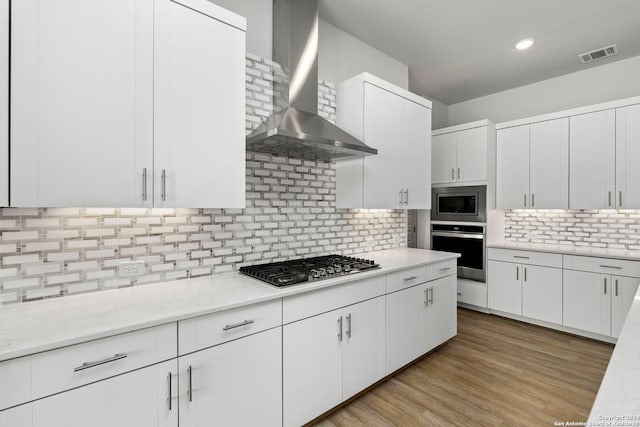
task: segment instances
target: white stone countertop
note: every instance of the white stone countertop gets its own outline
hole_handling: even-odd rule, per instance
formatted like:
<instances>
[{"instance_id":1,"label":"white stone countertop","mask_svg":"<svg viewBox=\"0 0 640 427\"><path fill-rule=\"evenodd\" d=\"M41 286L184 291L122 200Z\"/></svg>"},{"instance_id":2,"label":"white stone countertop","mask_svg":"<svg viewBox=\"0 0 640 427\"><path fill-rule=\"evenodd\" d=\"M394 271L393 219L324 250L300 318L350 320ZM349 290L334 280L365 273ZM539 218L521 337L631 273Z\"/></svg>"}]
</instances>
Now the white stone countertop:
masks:
<instances>
[{"instance_id":1,"label":"white stone countertop","mask_svg":"<svg viewBox=\"0 0 640 427\"><path fill-rule=\"evenodd\" d=\"M0 306L0 361L6 360L105 337L270 300L364 279L411 267L455 259L459 254L406 248L394 249L360 254L356 256L375 260L382 268L355 274L282 288L278 288L238 273L232 273L103 291L87 294L7 306Z\"/></svg>"},{"instance_id":2,"label":"white stone countertop","mask_svg":"<svg viewBox=\"0 0 640 427\"><path fill-rule=\"evenodd\" d=\"M574 246L566 245L555 245L535 243L525 242L514 242L506 241L504 242L487 244L488 248L510 249L517 250L525 250L537 252L560 253L558 254L585 256L640 261L640 251L632 251L617 249L612 249Z\"/></svg>"},{"instance_id":3,"label":"white stone countertop","mask_svg":"<svg viewBox=\"0 0 640 427\"><path fill-rule=\"evenodd\" d=\"M640 290L639 288L627 317L598 392L589 417L588 426L640 426Z\"/></svg>"}]
</instances>

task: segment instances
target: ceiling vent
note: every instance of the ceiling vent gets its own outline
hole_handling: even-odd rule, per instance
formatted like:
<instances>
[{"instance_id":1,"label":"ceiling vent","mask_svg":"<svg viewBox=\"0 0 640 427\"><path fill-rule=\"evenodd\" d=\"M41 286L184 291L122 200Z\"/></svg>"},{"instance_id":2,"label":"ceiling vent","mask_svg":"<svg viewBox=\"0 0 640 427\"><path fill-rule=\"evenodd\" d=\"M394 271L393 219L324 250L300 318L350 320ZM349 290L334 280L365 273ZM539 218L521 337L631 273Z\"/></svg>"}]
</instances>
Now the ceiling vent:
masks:
<instances>
[{"instance_id":1,"label":"ceiling vent","mask_svg":"<svg viewBox=\"0 0 640 427\"><path fill-rule=\"evenodd\" d=\"M618 49L616 44L611 45L588 52L577 55L583 63L588 63L596 60L614 55L618 53Z\"/></svg>"}]
</instances>

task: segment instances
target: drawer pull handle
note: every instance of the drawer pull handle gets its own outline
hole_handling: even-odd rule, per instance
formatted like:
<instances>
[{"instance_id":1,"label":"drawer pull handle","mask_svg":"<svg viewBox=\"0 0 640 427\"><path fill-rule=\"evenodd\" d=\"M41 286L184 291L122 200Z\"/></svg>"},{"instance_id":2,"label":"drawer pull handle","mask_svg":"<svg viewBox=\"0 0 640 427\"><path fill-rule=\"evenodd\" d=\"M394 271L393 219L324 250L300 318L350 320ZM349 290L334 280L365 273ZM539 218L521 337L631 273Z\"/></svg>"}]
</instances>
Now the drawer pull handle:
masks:
<instances>
[{"instance_id":1,"label":"drawer pull handle","mask_svg":"<svg viewBox=\"0 0 640 427\"><path fill-rule=\"evenodd\" d=\"M230 325L226 325L223 327L223 331L226 331L244 326L254 323L254 320L245 320L239 323Z\"/></svg>"},{"instance_id":2,"label":"drawer pull handle","mask_svg":"<svg viewBox=\"0 0 640 427\"><path fill-rule=\"evenodd\" d=\"M337 336L340 343L341 342L343 341L343 317L341 316L337 319L338 325L338 332Z\"/></svg>"},{"instance_id":3,"label":"drawer pull handle","mask_svg":"<svg viewBox=\"0 0 640 427\"><path fill-rule=\"evenodd\" d=\"M111 357L101 360L93 362L84 362L81 366L74 368L74 372L78 372L87 369L95 367L100 365L109 363L126 358L128 354L124 353L118 353Z\"/></svg>"},{"instance_id":4,"label":"drawer pull handle","mask_svg":"<svg viewBox=\"0 0 640 427\"><path fill-rule=\"evenodd\" d=\"M404 281L407 282L412 280L417 279L417 276L412 276L404 278Z\"/></svg>"},{"instance_id":5,"label":"drawer pull handle","mask_svg":"<svg viewBox=\"0 0 640 427\"><path fill-rule=\"evenodd\" d=\"M524 259L530 259L530 257L526 256L522 256L514 255L513 258Z\"/></svg>"},{"instance_id":6,"label":"drawer pull handle","mask_svg":"<svg viewBox=\"0 0 640 427\"><path fill-rule=\"evenodd\" d=\"M439 271L441 272L445 272L450 270L452 268L450 267L446 267L444 268L440 268Z\"/></svg>"},{"instance_id":7,"label":"drawer pull handle","mask_svg":"<svg viewBox=\"0 0 640 427\"><path fill-rule=\"evenodd\" d=\"M616 269L620 270L624 267L618 266L604 265L600 265L601 268L605 268Z\"/></svg>"},{"instance_id":8,"label":"drawer pull handle","mask_svg":"<svg viewBox=\"0 0 640 427\"><path fill-rule=\"evenodd\" d=\"M171 411L172 411L172 374L173 373L169 372L168 377L168 410Z\"/></svg>"}]
</instances>

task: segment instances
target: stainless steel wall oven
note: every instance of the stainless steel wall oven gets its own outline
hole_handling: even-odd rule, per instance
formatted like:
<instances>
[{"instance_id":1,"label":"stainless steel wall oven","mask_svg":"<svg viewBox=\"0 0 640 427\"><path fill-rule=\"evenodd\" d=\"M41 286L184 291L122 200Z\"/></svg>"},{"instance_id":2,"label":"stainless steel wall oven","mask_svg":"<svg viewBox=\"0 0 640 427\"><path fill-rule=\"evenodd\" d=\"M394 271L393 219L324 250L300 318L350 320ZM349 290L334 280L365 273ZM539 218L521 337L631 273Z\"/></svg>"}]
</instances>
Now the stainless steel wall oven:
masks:
<instances>
[{"instance_id":1,"label":"stainless steel wall oven","mask_svg":"<svg viewBox=\"0 0 640 427\"><path fill-rule=\"evenodd\" d=\"M431 234L431 249L441 251L461 253L461 257L458 261L458 277L484 282L486 278L486 186L461 186L459 187L440 187L432 189Z\"/></svg>"}]
</instances>

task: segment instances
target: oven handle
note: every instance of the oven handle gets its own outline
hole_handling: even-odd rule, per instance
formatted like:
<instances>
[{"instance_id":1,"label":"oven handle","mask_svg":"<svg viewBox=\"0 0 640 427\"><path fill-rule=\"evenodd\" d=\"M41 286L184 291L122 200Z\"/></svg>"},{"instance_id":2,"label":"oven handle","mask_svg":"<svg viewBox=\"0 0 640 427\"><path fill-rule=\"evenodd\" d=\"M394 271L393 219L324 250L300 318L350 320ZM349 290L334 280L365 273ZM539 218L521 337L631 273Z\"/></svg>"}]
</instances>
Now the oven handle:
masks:
<instances>
[{"instance_id":1,"label":"oven handle","mask_svg":"<svg viewBox=\"0 0 640 427\"><path fill-rule=\"evenodd\" d=\"M485 238L485 234L481 233L482 234L459 233L455 232L443 232L437 231L439 232L432 232L432 236L449 237L463 238L470 239L476 239L481 240Z\"/></svg>"}]
</instances>

